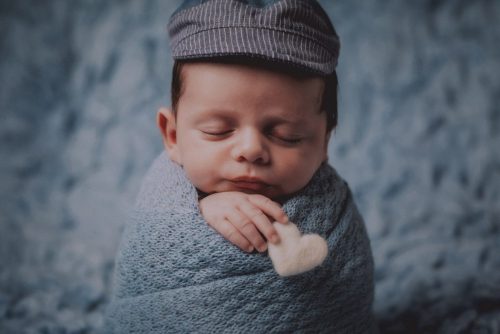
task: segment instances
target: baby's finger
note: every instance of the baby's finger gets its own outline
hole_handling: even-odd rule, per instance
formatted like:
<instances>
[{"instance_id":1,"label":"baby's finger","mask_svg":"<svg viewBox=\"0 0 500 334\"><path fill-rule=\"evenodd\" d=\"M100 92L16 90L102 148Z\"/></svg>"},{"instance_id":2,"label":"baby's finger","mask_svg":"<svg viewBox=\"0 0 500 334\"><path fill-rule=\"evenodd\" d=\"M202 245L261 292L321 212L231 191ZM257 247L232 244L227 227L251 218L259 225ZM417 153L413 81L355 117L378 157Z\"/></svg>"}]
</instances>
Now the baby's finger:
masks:
<instances>
[{"instance_id":1,"label":"baby's finger","mask_svg":"<svg viewBox=\"0 0 500 334\"><path fill-rule=\"evenodd\" d=\"M277 232L268 218L263 212L263 211L256 206L249 202L247 202L241 205L240 204L240 209L246 217L253 222L258 229L270 242L275 243L279 242L279 237Z\"/></svg>"},{"instance_id":2,"label":"baby's finger","mask_svg":"<svg viewBox=\"0 0 500 334\"><path fill-rule=\"evenodd\" d=\"M231 222L232 225L236 227L243 236L260 252L264 252L267 247L265 240L264 240L254 224L246 215L236 210L232 210L226 214L227 220Z\"/></svg>"},{"instance_id":3,"label":"baby's finger","mask_svg":"<svg viewBox=\"0 0 500 334\"><path fill-rule=\"evenodd\" d=\"M225 220L218 221L210 225L226 239L241 249L248 252L252 252L254 249L249 240L243 236L240 232L232 223L225 219Z\"/></svg>"},{"instance_id":4,"label":"baby's finger","mask_svg":"<svg viewBox=\"0 0 500 334\"><path fill-rule=\"evenodd\" d=\"M249 196L249 201L255 205L259 208L266 214L273 218L277 221L281 223L288 223L288 218L287 216L279 204L266 197L262 195L253 195Z\"/></svg>"}]
</instances>

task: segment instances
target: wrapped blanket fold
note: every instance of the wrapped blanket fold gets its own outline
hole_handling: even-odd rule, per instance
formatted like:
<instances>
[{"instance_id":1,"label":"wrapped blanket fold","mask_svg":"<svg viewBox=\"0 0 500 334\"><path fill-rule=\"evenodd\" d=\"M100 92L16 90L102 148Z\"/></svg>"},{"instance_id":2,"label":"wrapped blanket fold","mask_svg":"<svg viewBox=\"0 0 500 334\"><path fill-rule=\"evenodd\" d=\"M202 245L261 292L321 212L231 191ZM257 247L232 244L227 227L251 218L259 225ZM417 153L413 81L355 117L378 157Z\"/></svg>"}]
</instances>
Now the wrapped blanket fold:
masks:
<instances>
[{"instance_id":1,"label":"wrapped blanket fold","mask_svg":"<svg viewBox=\"0 0 500 334\"><path fill-rule=\"evenodd\" d=\"M197 191L186 177L181 167L170 161L166 153L162 153L156 160L145 178L132 216L125 229L116 262L113 296L107 310L106 333L262 333L289 332L340 333L370 333L375 329L372 316L373 284L373 262L369 242L362 219L357 210L347 185L327 163L323 164L306 187L284 203L283 208L302 233L316 233L328 240L328 256L320 266L297 276L281 277L275 272L267 253L245 253L225 239L205 223L199 211Z\"/></svg>"}]
</instances>

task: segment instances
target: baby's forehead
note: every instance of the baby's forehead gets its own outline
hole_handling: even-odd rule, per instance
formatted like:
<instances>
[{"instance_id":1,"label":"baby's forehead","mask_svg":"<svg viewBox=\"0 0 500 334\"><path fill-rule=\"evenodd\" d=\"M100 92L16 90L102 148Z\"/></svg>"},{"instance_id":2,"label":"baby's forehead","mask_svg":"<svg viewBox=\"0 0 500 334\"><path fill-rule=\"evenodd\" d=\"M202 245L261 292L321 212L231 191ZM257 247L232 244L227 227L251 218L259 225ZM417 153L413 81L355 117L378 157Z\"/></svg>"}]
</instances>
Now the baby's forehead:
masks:
<instances>
[{"instance_id":1,"label":"baby's forehead","mask_svg":"<svg viewBox=\"0 0 500 334\"><path fill-rule=\"evenodd\" d=\"M301 123L307 122L311 115L321 113L322 99L325 84L320 76L296 77L287 73L273 72L257 67L228 64L192 63L186 65L183 82L183 93L180 99L180 109L189 111L192 117L200 121L226 120L230 122L241 118L243 113L266 124L288 124L300 126ZM240 77L239 70L243 70Z\"/></svg>"},{"instance_id":2,"label":"baby's forehead","mask_svg":"<svg viewBox=\"0 0 500 334\"><path fill-rule=\"evenodd\" d=\"M218 85L226 85L228 90L234 93L238 93L238 89L243 95L248 88L253 89L260 85L268 89L268 95L278 94L296 94L305 91L309 100L314 103L319 103L322 99L326 82L324 77L301 71L289 66L278 65L272 62L255 62L242 58L238 61L222 62L218 59L212 61L208 60L184 63L179 74L182 86L184 91L192 86L191 91L202 93L211 86ZM238 84L243 81L242 85Z\"/></svg>"}]
</instances>

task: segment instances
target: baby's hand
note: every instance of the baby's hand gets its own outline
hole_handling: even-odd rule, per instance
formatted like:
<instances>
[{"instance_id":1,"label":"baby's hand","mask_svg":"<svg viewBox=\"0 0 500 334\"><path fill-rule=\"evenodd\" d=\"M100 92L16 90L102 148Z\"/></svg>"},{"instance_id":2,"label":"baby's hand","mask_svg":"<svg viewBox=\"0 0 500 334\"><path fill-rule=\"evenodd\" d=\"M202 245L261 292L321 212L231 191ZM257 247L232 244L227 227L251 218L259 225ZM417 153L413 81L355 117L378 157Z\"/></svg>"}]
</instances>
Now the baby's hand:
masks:
<instances>
[{"instance_id":1,"label":"baby's hand","mask_svg":"<svg viewBox=\"0 0 500 334\"><path fill-rule=\"evenodd\" d=\"M267 248L267 245L259 231L265 236L265 238L273 243L279 243L279 237L268 216L273 220L283 223L288 223L288 218L282 209L279 204L262 195L256 194L248 194L237 192L223 192L212 194L200 200L199 204L201 212L207 223L227 239L243 250L250 252L255 248L260 252L264 252Z\"/></svg>"}]
</instances>

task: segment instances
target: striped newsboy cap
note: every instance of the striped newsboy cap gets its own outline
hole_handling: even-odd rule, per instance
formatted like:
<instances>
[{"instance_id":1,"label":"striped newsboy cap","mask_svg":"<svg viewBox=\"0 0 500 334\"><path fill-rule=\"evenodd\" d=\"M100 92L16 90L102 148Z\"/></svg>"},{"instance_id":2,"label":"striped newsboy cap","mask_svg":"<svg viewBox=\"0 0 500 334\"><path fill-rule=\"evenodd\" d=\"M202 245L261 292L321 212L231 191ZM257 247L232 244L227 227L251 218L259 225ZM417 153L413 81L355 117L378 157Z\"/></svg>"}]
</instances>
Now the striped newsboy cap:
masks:
<instances>
[{"instance_id":1,"label":"striped newsboy cap","mask_svg":"<svg viewBox=\"0 0 500 334\"><path fill-rule=\"evenodd\" d=\"M171 16L168 25L171 51L174 59L202 59L226 56L247 56L260 58L265 60L283 62L296 66L316 74L327 75L334 72L338 60L340 45L338 36L328 16L317 1L311 0L186 0Z\"/></svg>"}]
</instances>

